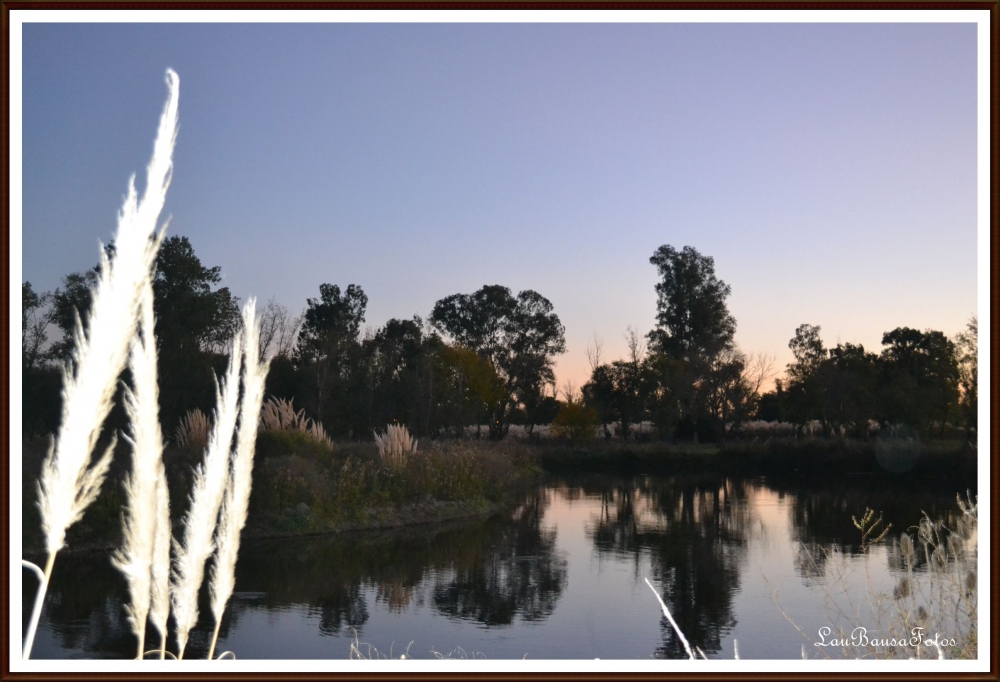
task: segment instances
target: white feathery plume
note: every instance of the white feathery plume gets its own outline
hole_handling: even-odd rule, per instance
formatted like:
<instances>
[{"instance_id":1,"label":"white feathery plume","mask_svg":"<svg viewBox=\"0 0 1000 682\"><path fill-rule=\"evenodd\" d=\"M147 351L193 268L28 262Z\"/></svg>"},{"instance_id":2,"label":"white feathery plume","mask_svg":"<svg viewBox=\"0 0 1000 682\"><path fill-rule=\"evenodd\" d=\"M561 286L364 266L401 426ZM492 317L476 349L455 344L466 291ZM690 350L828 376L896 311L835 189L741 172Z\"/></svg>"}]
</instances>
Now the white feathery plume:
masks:
<instances>
[{"instance_id":1,"label":"white feathery plume","mask_svg":"<svg viewBox=\"0 0 1000 682\"><path fill-rule=\"evenodd\" d=\"M169 496L164 466L161 458L157 470L156 503L156 523L151 570L151 601L148 619L160 634L160 659L165 658L170 604L170 569L171 527L169 505Z\"/></svg>"},{"instance_id":2,"label":"white feathery plume","mask_svg":"<svg viewBox=\"0 0 1000 682\"><path fill-rule=\"evenodd\" d=\"M152 158L147 168L147 185L140 203L137 198L133 175L119 218L115 240L115 255L110 259L101 248L101 274L92 295L92 303L86 331L78 316L74 337L73 361L65 367L61 426L41 470L38 501L48 556L43 582L35 599L44 599L56 553L64 546L66 530L81 517L85 509L98 495L112 458L114 442L97 462L88 466L104 420L110 409L117 379L125 364L136 323L136 310L142 288L149 279L162 236L156 233L156 223L163 206L172 171L172 155L176 138L179 80L175 72L167 69L168 97L160 120ZM30 657L37 622L34 618L29 626L22 653L24 658Z\"/></svg>"},{"instance_id":3,"label":"white feathery plume","mask_svg":"<svg viewBox=\"0 0 1000 682\"><path fill-rule=\"evenodd\" d=\"M182 658L190 630L195 626L198 618L198 594L204 575L205 563L214 550L213 535L225 492L229 470L229 461L238 410L239 380L244 334L240 329L233 340L226 376L220 384L217 380L215 420L203 461L195 470L189 509L186 514L183 542L176 544L171 596L172 610L177 627L178 659Z\"/></svg>"},{"instance_id":4,"label":"white feathery plume","mask_svg":"<svg viewBox=\"0 0 1000 682\"><path fill-rule=\"evenodd\" d=\"M223 613L234 588L235 568L240 542L240 535L246 521L252 482L252 468L259 421L269 361L260 362L258 350L260 330L255 315L255 299L251 298L243 309L244 353L243 393L236 447L232 462L232 467L216 535L217 555L210 574L211 607L215 618L215 627L208 654L210 660L213 656Z\"/></svg>"},{"instance_id":5,"label":"white feathery plume","mask_svg":"<svg viewBox=\"0 0 1000 682\"><path fill-rule=\"evenodd\" d=\"M151 284L148 280L142 291L139 308L139 329L142 335L133 338L129 360L135 388L125 387L125 407L130 423L131 437L125 436L132 446L132 469L124 484L127 506L123 519L123 546L112 556L112 563L124 574L129 588L131 603L125 606L129 622L138 639L138 660L143 657L146 624L151 598L151 574L157 525L157 485L162 466L163 439L159 422L156 343L154 333L153 293Z\"/></svg>"},{"instance_id":6,"label":"white feathery plume","mask_svg":"<svg viewBox=\"0 0 1000 682\"><path fill-rule=\"evenodd\" d=\"M401 467L405 462L408 455L416 453L417 449L417 440L413 439L405 425L397 425L389 424L385 434L381 435L376 432L374 434L380 458L384 463L393 468Z\"/></svg>"}]
</instances>

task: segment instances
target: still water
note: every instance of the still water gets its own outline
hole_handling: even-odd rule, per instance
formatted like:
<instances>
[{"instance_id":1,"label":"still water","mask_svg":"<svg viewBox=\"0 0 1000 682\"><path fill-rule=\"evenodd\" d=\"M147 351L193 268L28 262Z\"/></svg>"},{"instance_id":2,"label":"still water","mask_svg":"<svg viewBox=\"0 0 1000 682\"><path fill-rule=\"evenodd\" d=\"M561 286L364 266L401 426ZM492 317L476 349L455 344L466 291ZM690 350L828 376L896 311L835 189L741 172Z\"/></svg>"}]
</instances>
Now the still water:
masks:
<instances>
[{"instance_id":1,"label":"still water","mask_svg":"<svg viewBox=\"0 0 1000 682\"><path fill-rule=\"evenodd\" d=\"M837 487L714 477L591 478L551 479L510 512L464 524L245 543L241 548L234 595L221 628L219 650L234 652L239 659L347 659L355 642L365 656L542 659L687 657L645 578L650 580L689 640L709 657L733 658L735 640L742 658L800 658L805 643L811 656L844 654L814 647L802 633L817 641L819 628L837 623L844 612L860 622L873 621L865 593L892 593L902 570L893 544L886 541L860 553L860 534L850 519L872 506L894 525L889 540L919 521L922 509L933 517L955 517L955 490L922 490L859 476ZM126 586L104 554L59 556L34 648L34 658L125 658L134 656L135 644L125 618ZM201 621L188 646L187 657L204 657L210 632L209 610L203 600ZM22 607L26 622L31 606L29 593Z\"/></svg>"}]
</instances>

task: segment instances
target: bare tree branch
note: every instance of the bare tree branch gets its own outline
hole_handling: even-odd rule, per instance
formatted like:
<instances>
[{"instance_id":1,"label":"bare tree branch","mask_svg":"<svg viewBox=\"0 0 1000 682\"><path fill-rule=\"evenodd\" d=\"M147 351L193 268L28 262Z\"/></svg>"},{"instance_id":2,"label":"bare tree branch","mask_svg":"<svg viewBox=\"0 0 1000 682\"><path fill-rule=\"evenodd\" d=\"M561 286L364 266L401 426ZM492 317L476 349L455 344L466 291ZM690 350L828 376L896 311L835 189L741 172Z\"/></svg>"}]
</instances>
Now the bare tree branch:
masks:
<instances>
[{"instance_id":1,"label":"bare tree branch","mask_svg":"<svg viewBox=\"0 0 1000 682\"><path fill-rule=\"evenodd\" d=\"M603 347L603 341L595 330L592 340L588 342L588 345L586 351L586 355L592 371L592 373L600 366Z\"/></svg>"},{"instance_id":2,"label":"bare tree branch","mask_svg":"<svg viewBox=\"0 0 1000 682\"><path fill-rule=\"evenodd\" d=\"M629 351L629 358L632 363L638 365L644 359L646 351L646 345L645 338L641 335L637 329L629 325L624 335Z\"/></svg>"},{"instance_id":3,"label":"bare tree branch","mask_svg":"<svg viewBox=\"0 0 1000 682\"><path fill-rule=\"evenodd\" d=\"M268 302L261 316L261 325L259 349L261 362L268 357L289 357L294 347L302 322L302 316L290 317L289 311L272 297Z\"/></svg>"}]
</instances>

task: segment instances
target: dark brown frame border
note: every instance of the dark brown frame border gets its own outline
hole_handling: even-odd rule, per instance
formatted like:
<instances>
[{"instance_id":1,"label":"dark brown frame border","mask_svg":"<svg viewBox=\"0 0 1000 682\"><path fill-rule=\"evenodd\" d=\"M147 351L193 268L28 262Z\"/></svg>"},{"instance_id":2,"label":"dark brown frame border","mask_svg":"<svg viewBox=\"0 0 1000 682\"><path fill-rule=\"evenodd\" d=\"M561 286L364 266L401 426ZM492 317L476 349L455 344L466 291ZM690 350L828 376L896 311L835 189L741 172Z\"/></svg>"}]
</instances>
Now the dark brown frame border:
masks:
<instances>
[{"instance_id":1,"label":"dark brown frame border","mask_svg":"<svg viewBox=\"0 0 1000 682\"><path fill-rule=\"evenodd\" d=\"M872 0L868 1L794 0L776 1L749 0L722 2L715 0L666 2L659 0L644 1L570 0L473 2L468 0L344 2L289 0L245 0L241 1L161 0L105 1L91 0L0 0L0 54L3 66L0 75L0 107L2 111L0 159L0 340L0 461L5 482L0 488L0 543L2 604L9 603L9 539L10 498L8 485L10 466L10 354L9 291L10 263L10 11L33 9L195 9L214 10L237 9L577 9L751 9L990 10L990 166L992 173L990 192L990 302L997 301L1000 267L997 239L1000 234L1000 185L996 176L1000 167L1000 103L997 68L1000 63L1000 0ZM458 680L473 676L479 680L711 680L880 680L906 682L913 680L1000 680L997 642L1000 637L998 622L998 506L1000 451L996 423L1000 410L997 399L1000 315L991 315L990 436L991 542L991 612L990 672L974 673L720 673L484 673L319 673L299 672L277 673L153 673L140 675L143 680L185 680L205 678L234 681L271 679L292 680ZM5 616L0 621L0 680L128 680L140 677L132 673L10 673L9 623Z\"/></svg>"}]
</instances>

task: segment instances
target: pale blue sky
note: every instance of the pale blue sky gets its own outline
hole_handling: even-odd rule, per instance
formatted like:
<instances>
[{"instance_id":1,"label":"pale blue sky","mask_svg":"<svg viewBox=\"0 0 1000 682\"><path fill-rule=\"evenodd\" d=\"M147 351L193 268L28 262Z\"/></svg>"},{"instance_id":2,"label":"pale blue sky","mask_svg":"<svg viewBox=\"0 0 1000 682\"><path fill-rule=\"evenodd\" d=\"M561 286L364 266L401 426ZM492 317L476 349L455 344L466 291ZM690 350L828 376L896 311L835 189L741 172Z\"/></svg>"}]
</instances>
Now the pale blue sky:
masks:
<instances>
[{"instance_id":1,"label":"pale blue sky","mask_svg":"<svg viewBox=\"0 0 1000 682\"><path fill-rule=\"evenodd\" d=\"M827 344L852 340L878 352L882 333L902 325L954 334L976 310L976 25L970 24L790 24L352 25L28 24L23 30L23 276L39 290L54 290L63 275L95 264L98 240L109 240L130 173L141 182L166 91L162 76L168 65L180 74L180 131L165 214L173 215L169 233L188 236L204 265L219 265L234 295L276 299L297 312L324 282L361 285L369 297L367 321L376 327L391 317L426 316L438 298L492 284L535 290L550 299L566 327L569 352L556 363L559 380L586 381L585 346L595 331L605 339L605 360L622 357L627 324L647 332L655 323L655 269L647 260L660 244L690 245L715 259L717 275L730 285L739 346L790 361L787 343L800 323L819 324Z\"/></svg>"}]
</instances>

